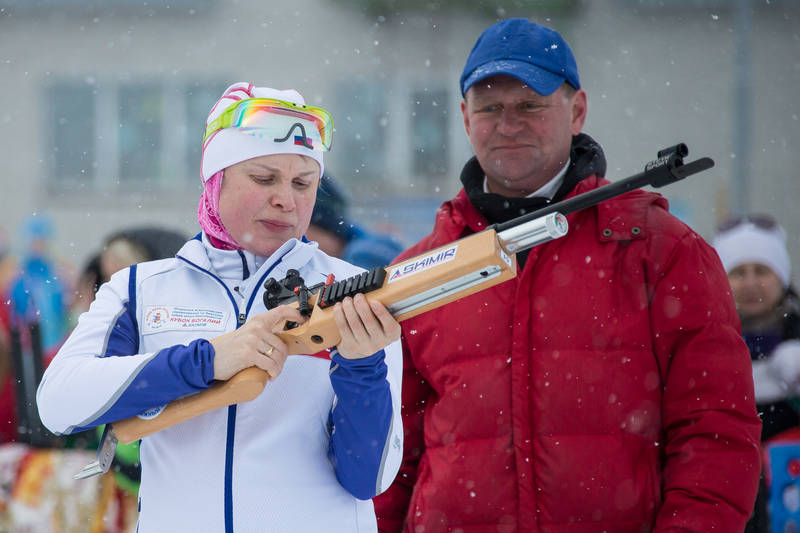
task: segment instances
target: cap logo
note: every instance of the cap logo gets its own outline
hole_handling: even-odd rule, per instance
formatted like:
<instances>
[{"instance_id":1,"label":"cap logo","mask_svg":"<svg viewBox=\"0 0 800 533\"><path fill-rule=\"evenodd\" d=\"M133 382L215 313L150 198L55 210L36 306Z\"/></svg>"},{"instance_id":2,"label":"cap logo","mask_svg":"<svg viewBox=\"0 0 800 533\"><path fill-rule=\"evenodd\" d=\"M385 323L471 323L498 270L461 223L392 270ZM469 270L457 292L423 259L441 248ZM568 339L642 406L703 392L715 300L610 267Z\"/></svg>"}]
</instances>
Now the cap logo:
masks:
<instances>
[{"instance_id":1,"label":"cap logo","mask_svg":"<svg viewBox=\"0 0 800 533\"><path fill-rule=\"evenodd\" d=\"M290 128L287 134L282 138L275 138L273 142L283 142L289 139L295 129L299 128L302 134L301 136L294 136L294 144L304 146L310 149L314 149L311 141L306 134L304 127L300 122L295 122Z\"/></svg>"}]
</instances>

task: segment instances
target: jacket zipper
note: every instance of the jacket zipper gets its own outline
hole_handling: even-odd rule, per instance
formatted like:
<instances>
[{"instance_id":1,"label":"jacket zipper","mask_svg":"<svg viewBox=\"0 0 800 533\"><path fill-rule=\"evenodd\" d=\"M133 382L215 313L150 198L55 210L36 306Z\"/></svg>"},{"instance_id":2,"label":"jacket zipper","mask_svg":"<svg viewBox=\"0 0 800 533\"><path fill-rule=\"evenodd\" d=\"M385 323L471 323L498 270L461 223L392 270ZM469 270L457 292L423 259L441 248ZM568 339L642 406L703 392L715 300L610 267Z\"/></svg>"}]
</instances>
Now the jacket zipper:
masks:
<instances>
[{"instance_id":1,"label":"jacket zipper","mask_svg":"<svg viewBox=\"0 0 800 533\"><path fill-rule=\"evenodd\" d=\"M224 529L226 533L233 533L233 501L232 478L233 448L233 436L235 431L236 405L230 405L228 409L228 424L226 442L224 485L224 508L223 512L224 522ZM203 272L215 279L225 290L234 308L237 318L237 329L245 323L247 312L247 305L245 296L239 292L238 287L236 292L241 298L242 308L241 312L235 298L226 285L213 273L201 267L179 255L177 257L199 271ZM281 257L264 273L255 288L251 300L257 292L259 287L283 258ZM246 261L243 265L246 269Z\"/></svg>"},{"instance_id":2,"label":"jacket zipper","mask_svg":"<svg viewBox=\"0 0 800 533\"><path fill-rule=\"evenodd\" d=\"M244 295L240 290L239 286L233 288L238 295L240 299L240 303L239 312L237 318L237 329L245 323L246 319L246 299Z\"/></svg>"}]
</instances>

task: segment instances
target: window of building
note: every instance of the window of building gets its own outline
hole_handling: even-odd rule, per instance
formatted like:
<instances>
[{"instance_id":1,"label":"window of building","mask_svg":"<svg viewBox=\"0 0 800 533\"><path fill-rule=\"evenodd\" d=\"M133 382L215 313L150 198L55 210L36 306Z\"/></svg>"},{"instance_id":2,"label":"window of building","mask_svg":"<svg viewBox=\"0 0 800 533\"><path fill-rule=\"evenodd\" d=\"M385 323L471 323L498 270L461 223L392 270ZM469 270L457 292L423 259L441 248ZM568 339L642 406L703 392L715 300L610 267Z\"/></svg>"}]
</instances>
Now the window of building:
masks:
<instances>
[{"instance_id":1,"label":"window of building","mask_svg":"<svg viewBox=\"0 0 800 533\"><path fill-rule=\"evenodd\" d=\"M202 143L204 135L207 117L212 107L228 85L222 83L218 84L192 83L187 89L185 94L186 138L185 160L187 170L187 178L194 183L200 175L200 164L202 152Z\"/></svg>"},{"instance_id":2,"label":"window of building","mask_svg":"<svg viewBox=\"0 0 800 533\"><path fill-rule=\"evenodd\" d=\"M49 109L46 127L50 141L49 160L52 179L72 183L78 182L91 183L95 177L95 144L91 141L96 138L95 125L96 120L94 91L90 85L70 82L50 85L46 90L46 102L45 109Z\"/></svg>"},{"instance_id":3,"label":"window of building","mask_svg":"<svg viewBox=\"0 0 800 533\"><path fill-rule=\"evenodd\" d=\"M361 181L378 181L384 177L386 172L386 149L388 118L386 91L383 83L379 81L354 80L338 83L336 87L337 108L333 111L335 133L331 155L333 173L347 173L353 183Z\"/></svg>"},{"instance_id":4,"label":"window of building","mask_svg":"<svg viewBox=\"0 0 800 533\"><path fill-rule=\"evenodd\" d=\"M106 80L82 82L69 79L54 82L45 91L48 112L44 126L48 133L47 160L49 164L47 182L49 189L65 193L110 192L121 190L131 192L178 190L197 184L205 120L210 109L225 87L225 83L180 81L176 83L111 81Z\"/></svg>"},{"instance_id":5,"label":"window of building","mask_svg":"<svg viewBox=\"0 0 800 533\"><path fill-rule=\"evenodd\" d=\"M134 180L159 180L162 176L161 156L163 152L162 139L162 121L164 117L163 91L156 85L133 84L119 87L119 126L118 130L119 176L122 182Z\"/></svg>"},{"instance_id":6,"label":"window of building","mask_svg":"<svg viewBox=\"0 0 800 533\"><path fill-rule=\"evenodd\" d=\"M447 173L449 155L448 148L449 144L447 135L449 123L447 99L447 91L442 89L436 90L421 89L413 92L411 104L411 142L413 165L413 174L417 176L439 176Z\"/></svg>"}]
</instances>

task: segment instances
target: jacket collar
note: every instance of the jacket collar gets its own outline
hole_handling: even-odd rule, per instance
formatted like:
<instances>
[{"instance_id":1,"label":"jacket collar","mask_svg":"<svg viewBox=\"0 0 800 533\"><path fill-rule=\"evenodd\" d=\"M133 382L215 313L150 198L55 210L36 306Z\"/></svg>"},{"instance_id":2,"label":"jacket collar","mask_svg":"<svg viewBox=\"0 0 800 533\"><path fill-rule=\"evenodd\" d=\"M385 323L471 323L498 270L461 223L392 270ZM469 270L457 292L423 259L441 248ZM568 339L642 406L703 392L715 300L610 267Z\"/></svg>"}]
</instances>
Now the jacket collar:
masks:
<instances>
[{"instance_id":1,"label":"jacket collar","mask_svg":"<svg viewBox=\"0 0 800 533\"><path fill-rule=\"evenodd\" d=\"M281 261L291 264L293 268L299 269L310 261L317 250L317 244L291 239L287 241L269 257L265 258L244 250L222 250L214 247L203 232L185 244L179 251L177 256L203 269L213 273L221 279L242 280L252 277L259 278L262 272L272 268Z\"/></svg>"},{"instance_id":2,"label":"jacket collar","mask_svg":"<svg viewBox=\"0 0 800 533\"><path fill-rule=\"evenodd\" d=\"M602 149L599 144L587 134L581 133L572 138L568 166L564 171L559 187L548 197L535 196L522 198L505 196L484 191L485 173L475 157L469 160L463 168L460 178L470 202L485 218L490 223L502 223L522 215L533 212L565 198L581 180L593 175L604 176L606 168L606 160Z\"/></svg>"},{"instance_id":3,"label":"jacket collar","mask_svg":"<svg viewBox=\"0 0 800 533\"><path fill-rule=\"evenodd\" d=\"M644 239L652 228L647 225L647 213L651 206L655 204L668 210L668 201L658 193L636 190L603 202L588 210L574 213L567 218L572 220L576 217L585 215L590 210L596 214L597 220L598 238L601 242ZM489 224L485 217L472 203L464 188L451 200L444 203L438 211L436 221L437 231L446 234L446 239L455 240L468 234L484 230ZM597 174L592 174L583 178L560 200L567 199L611 183Z\"/></svg>"}]
</instances>

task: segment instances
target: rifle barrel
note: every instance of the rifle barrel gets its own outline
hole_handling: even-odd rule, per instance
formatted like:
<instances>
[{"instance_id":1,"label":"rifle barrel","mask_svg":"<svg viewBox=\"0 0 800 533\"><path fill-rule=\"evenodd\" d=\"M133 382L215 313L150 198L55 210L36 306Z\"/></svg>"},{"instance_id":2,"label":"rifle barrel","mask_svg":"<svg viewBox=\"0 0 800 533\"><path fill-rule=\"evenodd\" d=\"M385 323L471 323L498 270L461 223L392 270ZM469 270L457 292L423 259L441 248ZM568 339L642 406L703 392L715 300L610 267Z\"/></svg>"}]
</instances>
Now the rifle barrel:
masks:
<instances>
[{"instance_id":1,"label":"rifle barrel","mask_svg":"<svg viewBox=\"0 0 800 533\"><path fill-rule=\"evenodd\" d=\"M499 233L524 223L552 213L559 213L566 215L581 210L630 191L650 185L660 187L670 184L707 169L713 167L714 163L710 158L703 158L684 165L682 159L688 152L686 145L682 143L658 152L659 158L647 164L644 171L632 176L585 193L550 205L506 222L491 226Z\"/></svg>"}]
</instances>

